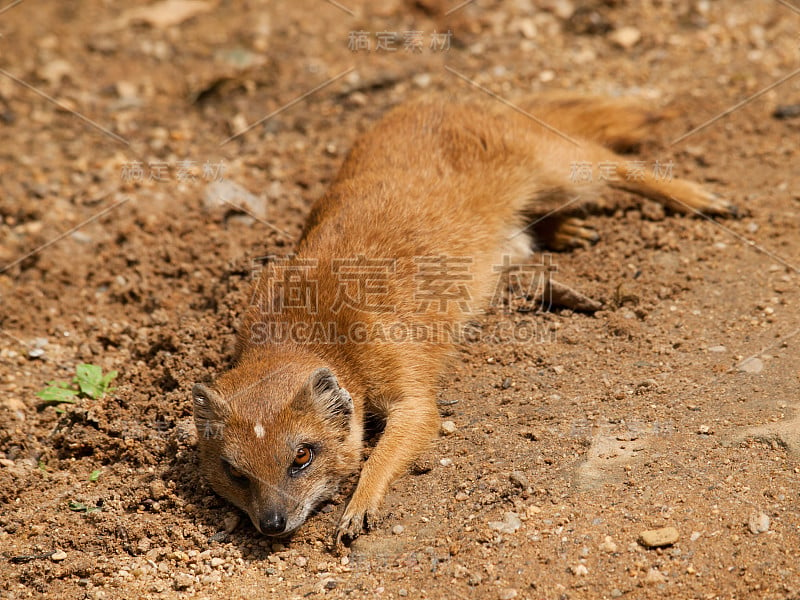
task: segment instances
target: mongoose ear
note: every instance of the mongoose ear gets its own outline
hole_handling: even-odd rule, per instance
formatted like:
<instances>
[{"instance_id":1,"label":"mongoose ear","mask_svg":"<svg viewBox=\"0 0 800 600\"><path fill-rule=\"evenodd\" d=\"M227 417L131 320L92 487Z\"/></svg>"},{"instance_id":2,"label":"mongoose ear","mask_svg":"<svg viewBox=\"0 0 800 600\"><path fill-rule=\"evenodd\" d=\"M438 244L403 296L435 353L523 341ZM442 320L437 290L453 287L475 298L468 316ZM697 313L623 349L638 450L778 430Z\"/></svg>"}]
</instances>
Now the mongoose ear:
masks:
<instances>
[{"instance_id":1,"label":"mongoose ear","mask_svg":"<svg viewBox=\"0 0 800 600\"><path fill-rule=\"evenodd\" d=\"M353 412L353 401L347 390L340 386L337 379L329 368L319 368L312 373L297 399L307 408L312 408L318 411L327 419L342 419L348 421Z\"/></svg>"},{"instance_id":2,"label":"mongoose ear","mask_svg":"<svg viewBox=\"0 0 800 600\"><path fill-rule=\"evenodd\" d=\"M198 383L192 387L192 392L194 403L194 418L197 425L203 422L214 421L223 422L229 414L230 409L227 403L219 393L202 384Z\"/></svg>"}]
</instances>

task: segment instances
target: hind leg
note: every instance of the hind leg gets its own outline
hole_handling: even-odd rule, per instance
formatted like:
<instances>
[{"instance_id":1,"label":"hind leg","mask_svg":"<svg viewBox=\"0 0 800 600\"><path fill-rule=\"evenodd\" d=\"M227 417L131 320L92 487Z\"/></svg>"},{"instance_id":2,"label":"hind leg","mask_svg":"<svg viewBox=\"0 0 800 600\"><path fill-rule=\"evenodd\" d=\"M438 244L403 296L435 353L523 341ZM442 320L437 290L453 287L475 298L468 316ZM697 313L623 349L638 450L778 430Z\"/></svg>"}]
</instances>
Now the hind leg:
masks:
<instances>
[{"instance_id":1,"label":"hind leg","mask_svg":"<svg viewBox=\"0 0 800 600\"><path fill-rule=\"evenodd\" d=\"M598 241L600 236L597 230L581 218L572 216L563 217L558 215L554 215L534 222L531 226L538 244L551 250L563 251L581 247L586 247Z\"/></svg>"},{"instance_id":2,"label":"hind leg","mask_svg":"<svg viewBox=\"0 0 800 600\"><path fill-rule=\"evenodd\" d=\"M516 112L511 118L514 124L532 143L530 148L544 153L547 159L544 165L553 177L561 179L559 194L580 194L592 187L610 187L627 191L652 199L677 212L686 214L699 213L711 215L736 216L738 212L735 206L696 183L681 179L663 176L650 169L636 168L631 160L615 153L611 148L619 150L635 146L651 133L654 125L667 116L664 112L654 112L639 102L629 100L581 98L572 96L534 101L525 105L531 112L527 116ZM563 230L554 238L555 244L580 244L585 237L579 226L565 220ZM576 168L580 165L590 166L594 181L571 181ZM598 172L603 165L611 169L598 178Z\"/></svg>"},{"instance_id":3,"label":"hind leg","mask_svg":"<svg viewBox=\"0 0 800 600\"><path fill-rule=\"evenodd\" d=\"M700 214L724 216L739 216L739 211L736 206L697 183L681 179L668 179L656 177L649 173L642 179L633 180L627 173L627 169L623 168L623 177L619 181L609 182L610 186L641 195L659 202L673 211L684 214Z\"/></svg>"}]
</instances>

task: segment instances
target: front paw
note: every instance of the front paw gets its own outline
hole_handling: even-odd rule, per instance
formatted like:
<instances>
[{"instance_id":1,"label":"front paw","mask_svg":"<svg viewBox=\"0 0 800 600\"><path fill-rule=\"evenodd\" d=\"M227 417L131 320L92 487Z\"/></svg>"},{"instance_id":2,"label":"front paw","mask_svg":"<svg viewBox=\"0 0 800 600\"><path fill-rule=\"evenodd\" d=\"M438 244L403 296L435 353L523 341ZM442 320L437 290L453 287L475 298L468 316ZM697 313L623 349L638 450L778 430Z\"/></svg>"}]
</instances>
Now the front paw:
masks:
<instances>
[{"instance_id":1,"label":"front paw","mask_svg":"<svg viewBox=\"0 0 800 600\"><path fill-rule=\"evenodd\" d=\"M375 509L361 508L355 506L352 501L346 508L344 513L337 527L335 540L337 548L341 548L345 544L353 540L361 534L374 527L377 518Z\"/></svg>"}]
</instances>

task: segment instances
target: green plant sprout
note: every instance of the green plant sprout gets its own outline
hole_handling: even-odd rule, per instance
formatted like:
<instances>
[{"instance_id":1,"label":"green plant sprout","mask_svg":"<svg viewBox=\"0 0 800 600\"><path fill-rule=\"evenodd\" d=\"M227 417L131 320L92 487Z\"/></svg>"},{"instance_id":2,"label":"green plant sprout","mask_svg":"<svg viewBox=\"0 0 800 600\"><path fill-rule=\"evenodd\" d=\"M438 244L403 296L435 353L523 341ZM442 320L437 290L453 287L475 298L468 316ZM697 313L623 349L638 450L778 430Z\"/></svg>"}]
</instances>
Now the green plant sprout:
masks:
<instances>
[{"instance_id":1,"label":"green plant sprout","mask_svg":"<svg viewBox=\"0 0 800 600\"><path fill-rule=\"evenodd\" d=\"M87 398L99 400L106 394L115 391L110 386L111 381L117 376L118 371L112 371L103 376L102 367L91 364L79 364L76 368L76 373L71 382L61 381L49 381L47 387L35 394L48 404L76 403L79 398Z\"/></svg>"}]
</instances>

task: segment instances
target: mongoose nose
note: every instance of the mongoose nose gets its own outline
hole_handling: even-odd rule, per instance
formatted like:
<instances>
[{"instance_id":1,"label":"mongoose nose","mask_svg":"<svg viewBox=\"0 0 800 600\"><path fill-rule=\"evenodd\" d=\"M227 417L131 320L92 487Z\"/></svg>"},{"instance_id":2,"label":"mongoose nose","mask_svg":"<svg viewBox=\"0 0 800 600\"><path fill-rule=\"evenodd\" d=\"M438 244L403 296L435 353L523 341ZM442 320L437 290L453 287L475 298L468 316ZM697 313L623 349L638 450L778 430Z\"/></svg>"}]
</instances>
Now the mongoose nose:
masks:
<instances>
[{"instance_id":1,"label":"mongoose nose","mask_svg":"<svg viewBox=\"0 0 800 600\"><path fill-rule=\"evenodd\" d=\"M259 526L262 533L268 535L274 535L283 533L285 531L286 523L286 516L283 514L276 511L263 514L259 521Z\"/></svg>"}]
</instances>

